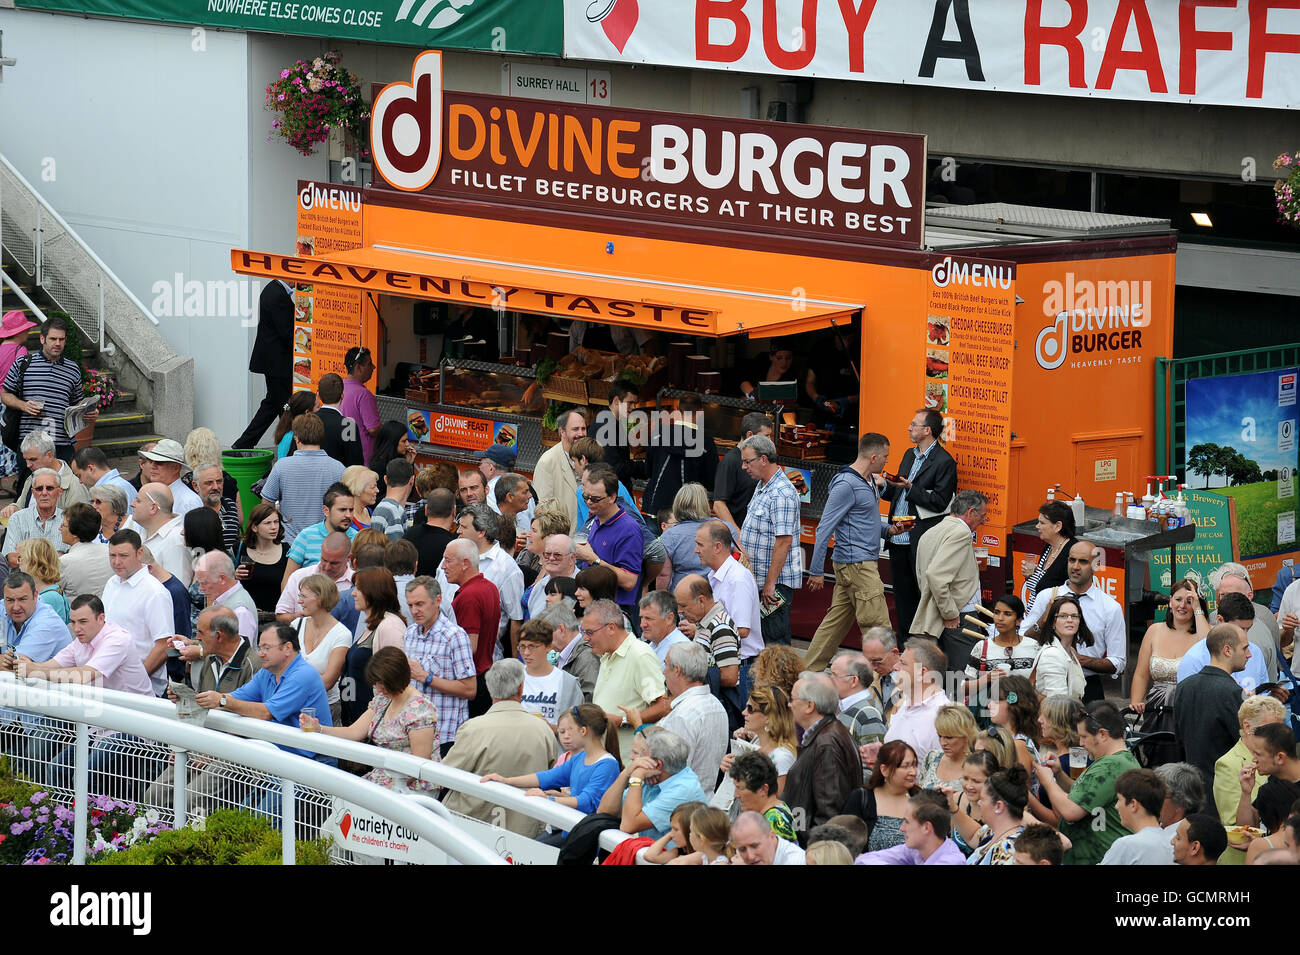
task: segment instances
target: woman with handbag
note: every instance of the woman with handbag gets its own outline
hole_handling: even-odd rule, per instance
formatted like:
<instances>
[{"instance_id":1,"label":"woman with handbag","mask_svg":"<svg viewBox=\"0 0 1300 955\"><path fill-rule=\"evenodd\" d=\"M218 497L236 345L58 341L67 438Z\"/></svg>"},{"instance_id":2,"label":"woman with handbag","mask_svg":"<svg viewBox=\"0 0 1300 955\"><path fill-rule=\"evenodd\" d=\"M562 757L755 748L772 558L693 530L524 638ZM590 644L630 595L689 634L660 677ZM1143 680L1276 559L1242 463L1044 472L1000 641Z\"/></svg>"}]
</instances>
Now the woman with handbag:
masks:
<instances>
[{"instance_id":1,"label":"woman with handbag","mask_svg":"<svg viewBox=\"0 0 1300 955\"><path fill-rule=\"evenodd\" d=\"M1025 613L1025 606L1017 596L1006 594L997 599L994 605L990 636L972 647L966 669L963 690L966 699L973 708L980 709L987 705L989 683L998 673L1019 673L1023 676L1031 671L1041 648L1037 641L1020 635L1019 627Z\"/></svg>"},{"instance_id":2,"label":"woman with handbag","mask_svg":"<svg viewBox=\"0 0 1300 955\"><path fill-rule=\"evenodd\" d=\"M25 313L19 310L13 310L5 313L0 324L0 381L4 380L14 363L29 355L26 345L29 333L37 324L27 319ZM18 473L17 427L5 429L5 443L0 449L0 478L6 478ZM13 416L16 424L19 413L14 411ZM13 433L12 445L8 435L10 429Z\"/></svg>"}]
</instances>

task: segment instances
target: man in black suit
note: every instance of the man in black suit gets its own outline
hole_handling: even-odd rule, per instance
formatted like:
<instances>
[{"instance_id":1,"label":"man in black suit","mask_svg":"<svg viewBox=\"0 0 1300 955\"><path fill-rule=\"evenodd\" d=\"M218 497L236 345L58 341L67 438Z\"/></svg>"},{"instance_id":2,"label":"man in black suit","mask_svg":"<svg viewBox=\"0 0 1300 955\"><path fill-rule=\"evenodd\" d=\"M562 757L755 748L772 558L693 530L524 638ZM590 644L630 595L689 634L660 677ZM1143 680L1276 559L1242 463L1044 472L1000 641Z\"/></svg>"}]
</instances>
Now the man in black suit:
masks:
<instances>
[{"instance_id":1,"label":"man in black suit","mask_svg":"<svg viewBox=\"0 0 1300 955\"><path fill-rule=\"evenodd\" d=\"M891 502L888 550L899 634L908 636L919 604L920 594L915 571L916 546L922 535L944 518L957 489L957 468L953 457L937 442L943 430L943 416L935 410L918 409L908 427L910 440L915 446L906 451L899 466L898 481L889 481L880 496ZM896 517L915 516L916 523L909 532L898 532L892 522Z\"/></svg>"},{"instance_id":2,"label":"man in black suit","mask_svg":"<svg viewBox=\"0 0 1300 955\"><path fill-rule=\"evenodd\" d=\"M259 315L257 331L249 366L250 371L264 376L266 383L266 394L247 429L232 445L236 448L252 448L257 446L269 426L278 419L291 394L292 386L292 347L294 307L292 286L280 280L271 280L259 295Z\"/></svg>"},{"instance_id":3,"label":"man in black suit","mask_svg":"<svg viewBox=\"0 0 1300 955\"><path fill-rule=\"evenodd\" d=\"M363 452L357 424L350 418L344 417L339 407L343 397L344 385L342 377L335 373L327 373L320 378L317 393L321 404L316 412L324 424L325 436L321 446L327 455L342 463L345 467L363 464Z\"/></svg>"}]
</instances>

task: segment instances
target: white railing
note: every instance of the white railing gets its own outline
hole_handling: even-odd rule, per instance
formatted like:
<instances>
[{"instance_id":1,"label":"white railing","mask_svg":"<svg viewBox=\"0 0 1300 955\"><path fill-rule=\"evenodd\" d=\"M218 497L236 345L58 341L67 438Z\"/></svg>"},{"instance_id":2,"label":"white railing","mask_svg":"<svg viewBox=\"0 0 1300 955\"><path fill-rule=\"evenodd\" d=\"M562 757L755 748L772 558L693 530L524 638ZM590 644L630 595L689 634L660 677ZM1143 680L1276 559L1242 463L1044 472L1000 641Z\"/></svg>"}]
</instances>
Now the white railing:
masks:
<instances>
[{"instance_id":1,"label":"white railing","mask_svg":"<svg viewBox=\"0 0 1300 955\"><path fill-rule=\"evenodd\" d=\"M148 787L163 759L174 754L173 824L182 827L191 815L186 769L189 753L222 759L237 770L246 766L290 784L298 782L317 789L281 799L282 812L292 812L294 803L306 803L318 818L311 821L318 827L333 796L344 798L406 824L403 818L388 812L388 799L381 809L356 796L362 793L380 793L409 807L414 803L427 805L427 798L400 795L341 771L267 745L277 744L383 769L395 776L424 780L437 787L457 791L536 820L556 830L571 830L584 816L580 812L500 783L483 783L478 776L405 753L321 734L309 734L269 721L250 719L217 710L207 711L204 727L178 720L176 706L168 700L69 684L52 687L43 681L17 682L11 674L0 673L0 705L67 720L76 725L78 740L86 725L101 726L159 742L144 762L155 769L136 781ZM73 789L74 803L83 804L89 782L84 770L89 753L79 750L76 754L77 775ZM476 841L472 833L453 827L456 838L499 862L499 852ZM479 863L483 858L467 859L448 848L446 831L436 837L411 827L453 858ZM614 829L601 834L600 845L611 850L629 836ZM502 829L495 835L517 846L541 847L525 837ZM294 820L281 821L288 853L292 851ZM454 815L439 804L434 811L443 824ZM255 785L252 776L242 777L244 786ZM134 744L140 751L149 743ZM71 727L67 742L73 743Z\"/></svg>"},{"instance_id":2,"label":"white railing","mask_svg":"<svg viewBox=\"0 0 1300 955\"><path fill-rule=\"evenodd\" d=\"M31 311L38 325L43 326L47 317L41 309L29 298L18 284L0 267L0 280L14 292L27 309Z\"/></svg>"},{"instance_id":3,"label":"white railing","mask_svg":"<svg viewBox=\"0 0 1300 955\"><path fill-rule=\"evenodd\" d=\"M114 347L106 339L105 305L106 295L137 311L156 326L158 320L61 216L4 156L0 154L0 242L41 288L69 314L87 337L96 341L101 352L112 353ZM46 258L58 258L58 270L46 271Z\"/></svg>"}]
</instances>

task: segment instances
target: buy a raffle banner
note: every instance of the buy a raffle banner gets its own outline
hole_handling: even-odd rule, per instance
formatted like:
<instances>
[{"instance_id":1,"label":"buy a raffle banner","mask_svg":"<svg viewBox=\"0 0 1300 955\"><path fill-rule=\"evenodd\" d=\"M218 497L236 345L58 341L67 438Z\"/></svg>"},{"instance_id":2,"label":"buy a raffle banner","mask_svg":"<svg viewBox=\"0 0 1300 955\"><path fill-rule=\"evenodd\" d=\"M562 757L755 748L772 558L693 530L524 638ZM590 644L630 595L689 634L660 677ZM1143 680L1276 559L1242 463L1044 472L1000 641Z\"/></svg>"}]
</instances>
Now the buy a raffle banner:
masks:
<instances>
[{"instance_id":1,"label":"buy a raffle banner","mask_svg":"<svg viewBox=\"0 0 1300 955\"><path fill-rule=\"evenodd\" d=\"M944 414L944 444L958 466L959 488L978 490L988 498L987 528L981 529L978 545L1002 548L1009 523L1007 492L1010 477L1011 393L1014 348L1015 264L938 255L932 258L927 294L923 350L925 368L924 407Z\"/></svg>"},{"instance_id":2,"label":"buy a raffle banner","mask_svg":"<svg viewBox=\"0 0 1300 955\"><path fill-rule=\"evenodd\" d=\"M346 374L343 360L347 350L363 343L361 318L363 293L359 290L336 286L301 283L294 297L293 387L295 391L316 390L321 376L333 372L342 376ZM362 190L357 187L299 180L297 195L296 255L309 256L356 249L362 245ZM368 386L373 390L375 383L373 378Z\"/></svg>"}]
</instances>

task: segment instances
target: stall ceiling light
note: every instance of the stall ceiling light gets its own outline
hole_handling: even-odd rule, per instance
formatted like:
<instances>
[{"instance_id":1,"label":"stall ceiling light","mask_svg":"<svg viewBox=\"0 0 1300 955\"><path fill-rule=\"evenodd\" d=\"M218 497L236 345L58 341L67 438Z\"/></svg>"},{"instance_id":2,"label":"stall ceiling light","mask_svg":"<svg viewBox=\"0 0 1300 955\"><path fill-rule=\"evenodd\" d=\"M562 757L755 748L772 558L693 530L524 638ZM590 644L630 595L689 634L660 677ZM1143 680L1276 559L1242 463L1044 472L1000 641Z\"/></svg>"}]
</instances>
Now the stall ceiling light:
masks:
<instances>
[{"instance_id":1,"label":"stall ceiling light","mask_svg":"<svg viewBox=\"0 0 1300 955\"><path fill-rule=\"evenodd\" d=\"M1205 212L1194 212L1190 214L1196 225L1206 228L1212 228L1213 224L1209 214Z\"/></svg>"}]
</instances>

